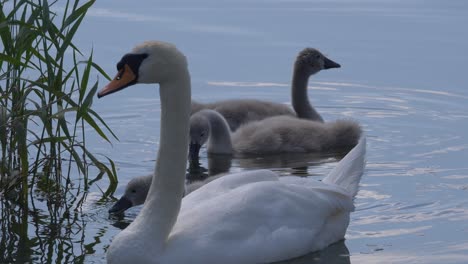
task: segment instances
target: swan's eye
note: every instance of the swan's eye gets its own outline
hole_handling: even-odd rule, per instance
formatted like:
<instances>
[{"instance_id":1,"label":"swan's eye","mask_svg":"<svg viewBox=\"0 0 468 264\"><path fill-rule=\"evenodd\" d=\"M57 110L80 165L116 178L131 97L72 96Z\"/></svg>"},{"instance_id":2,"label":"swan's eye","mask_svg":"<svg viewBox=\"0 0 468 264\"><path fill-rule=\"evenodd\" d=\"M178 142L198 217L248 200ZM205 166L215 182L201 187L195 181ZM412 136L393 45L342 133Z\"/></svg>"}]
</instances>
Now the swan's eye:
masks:
<instances>
[{"instance_id":1,"label":"swan's eye","mask_svg":"<svg viewBox=\"0 0 468 264\"><path fill-rule=\"evenodd\" d=\"M136 190L134 189L130 191L133 193L136 193Z\"/></svg>"},{"instance_id":2,"label":"swan's eye","mask_svg":"<svg viewBox=\"0 0 468 264\"><path fill-rule=\"evenodd\" d=\"M121 72L117 75L115 79L117 80L121 80L122 77L124 72L122 69Z\"/></svg>"},{"instance_id":3,"label":"swan's eye","mask_svg":"<svg viewBox=\"0 0 468 264\"><path fill-rule=\"evenodd\" d=\"M203 132L199 135L202 137L206 134Z\"/></svg>"}]
</instances>

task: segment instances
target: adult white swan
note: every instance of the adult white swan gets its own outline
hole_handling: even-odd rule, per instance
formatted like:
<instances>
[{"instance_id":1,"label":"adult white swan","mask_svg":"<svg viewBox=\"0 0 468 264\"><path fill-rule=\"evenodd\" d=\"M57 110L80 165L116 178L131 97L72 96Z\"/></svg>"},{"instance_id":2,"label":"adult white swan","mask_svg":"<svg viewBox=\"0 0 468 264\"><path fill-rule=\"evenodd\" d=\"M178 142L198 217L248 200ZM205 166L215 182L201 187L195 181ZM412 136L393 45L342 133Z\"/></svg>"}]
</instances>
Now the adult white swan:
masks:
<instances>
[{"instance_id":1,"label":"adult white swan","mask_svg":"<svg viewBox=\"0 0 468 264\"><path fill-rule=\"evenodd\" d=\"M114 238L107 252L108 263L266 263L296 257L312 251L319 250L334 242L343 239L349 222L349 213L354 210L353 199L358 190L358 185L364 168L365 138L338 163L337 167L321 182L306 178L288 177L279 178L275 173L265 170L246 172L224 176L207 184L182 199L184 189L185 171L187 159L190 105L190 79L185 56L169 43L152 41L141 44L130 53L124 56L117 65L118 75L97 94L101 97L137 83L160 83L161 108L160 145L154 175L145 204L140 213L131 224Z\"/></svg>"},{"instance_id":2,"label":"adult white swan","mask_svg":"<svg viewBox=\"0 0 468 264\"><path fill-rule=\"evenodd\" d=\"M322 54L319 50L312 48L304 48L298 55L294 63L293 73L291 87L291 96L293 109L284 104L252 99L233 99L210 103L205 104L192 101L192 108L191 113L193 114L203 109L211 109L217 111L226 119L231 131L236 131L241 125L275 116L284 115L292 116L316 121L323 122L323 119L310 103L308 99L308 81L310 76L317 73L322 70L341 67L339 64L331 60Z\"/></svg>"}]
</instances>

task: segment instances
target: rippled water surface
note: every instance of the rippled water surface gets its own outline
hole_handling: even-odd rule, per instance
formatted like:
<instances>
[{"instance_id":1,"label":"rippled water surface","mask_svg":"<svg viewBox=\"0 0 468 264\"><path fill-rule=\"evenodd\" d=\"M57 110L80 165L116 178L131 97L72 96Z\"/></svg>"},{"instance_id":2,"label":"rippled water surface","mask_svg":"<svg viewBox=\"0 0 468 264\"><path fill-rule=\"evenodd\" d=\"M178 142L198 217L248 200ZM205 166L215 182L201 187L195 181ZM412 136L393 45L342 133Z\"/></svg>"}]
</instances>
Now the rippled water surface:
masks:
<instances>
[{"instance_id":1,"label":"rippled water surface","mask_svg":"<svg viewBox=\"0 0 468 264\"><path fill-rule=\"evenodd\" d=\"M307 46L316 47L342 65L341 69L323 71L310 79L309 98L326 120L349 118L359 121L368 135L367 170L361 181L361 188L355 201L358 209L354 213L345 240L322 251L292 261L292 263L468 263L468 82L466 76L466 64L468 60L468 4L464 1L273 1L217 1L177 2L170 5L152 1L98 1L80 29L80 47L93 47L96 59L112 76L117 60L134 45L144 40L159 39L176 43L187 55L190 66L194 99L205 102L229 98L254 98L290 104L289 88L292 62L298 51ZM131 209L121 218L109 218L107 211L113 201L101 201L99 188L105 188L107 183L103 179L94 187L79 210L55 219L49 217L47 205L38 203L39 210L28 217L29 226L14 227L28 239L2 234L2 242L9 239L11 245L0 249L20 252L18 261L100 263L105 261L105 251L114 236L137 216L140 208ZM119 198L131 177L152 173L159 138L159 100L156 86L139 85L93 103L120 139L111 146L91 135L93 151L107 155L116 162L120 181L115 196ZM225 160L209 159L203 151L201 161L211 174L221 171L241 171L253 168L270 168L284 175L304 175L320 179L336 165L337 159L333 156L301 155ZM2 211L2 218L14 213L15 208L13 204Z\"/></svg>"}]
</instances>

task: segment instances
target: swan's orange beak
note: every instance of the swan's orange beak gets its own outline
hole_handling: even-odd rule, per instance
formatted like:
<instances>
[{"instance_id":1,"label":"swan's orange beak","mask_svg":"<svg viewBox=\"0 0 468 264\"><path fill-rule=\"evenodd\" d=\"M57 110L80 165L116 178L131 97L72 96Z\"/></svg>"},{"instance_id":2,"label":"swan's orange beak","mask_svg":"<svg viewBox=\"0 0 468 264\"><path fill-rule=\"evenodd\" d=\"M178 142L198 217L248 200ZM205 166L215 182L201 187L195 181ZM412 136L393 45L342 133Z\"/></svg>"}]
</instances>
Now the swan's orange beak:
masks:
<instances>
[{"instance_id":1,"label":"swan's orange beak","mask_svg":"<svg viewBox=\"0 0 468 264\"><path fill-rule=\"evenodd\" d=\"M119 70L119 71L115 77L111 82L98 92L98 98L100 98L106 95L116 92L136 83L137 76L135 74L127 64L125 64L123 68Z\"/></svg>"}]
</instances>

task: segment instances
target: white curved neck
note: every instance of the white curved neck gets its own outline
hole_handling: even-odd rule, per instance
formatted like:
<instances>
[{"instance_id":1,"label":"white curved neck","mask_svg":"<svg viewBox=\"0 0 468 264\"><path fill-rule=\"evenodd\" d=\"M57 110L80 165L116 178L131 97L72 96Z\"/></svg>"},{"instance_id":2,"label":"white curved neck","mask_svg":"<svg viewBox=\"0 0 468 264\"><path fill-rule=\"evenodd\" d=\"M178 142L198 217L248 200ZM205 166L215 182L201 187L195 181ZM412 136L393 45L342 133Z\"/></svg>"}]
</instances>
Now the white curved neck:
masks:
<instances>
[{"instance_id":1,"label":"white curved neck","mask_svg":"<svg viewBox=\"0 0 468 264\"><path fill-rule=\"evenodd\" d=\"M189 124L191 91L190 86L190 78L187 68L184 72L180 72L178 76L173 80L166 82L160 84L161 119L160 132L160 142L155 171L149 192L144 206L140 213L132 224L128 227L131 231L144 230L144 236L150 239L154 243L159 243L155 247L162 250L170 232L175 224L180 208L181 202L184 192L185 173L187 160L188 146Z\"/></svg>"},{"instance_id":2,"label":"white curved neck","mask_svg":"<svg viewBox=\"0 0 468 264\"><path fill-rule=\"evenodd\" d=\"M308 86L309 74L299 66L295 64L294 69L292 83L292 105L298 117L315 121L323 122L323 119L317 111L313 107L310 103L308 99Z\"/></svg>"},{"instance_id":3,"label":"white curved neck","mask_svg":"<svg viewBox=\"0 0 468 264\"><path fill-rule=\"evenodd\" d=\"M208 119L210 126L210 132L208 144L207 149L208 153L225 154L232 154L233 152L231 140L230 130L227 123L223 117L219 114L213 111L205 111L204 114Z\"/></svg>"}]
</instances>

